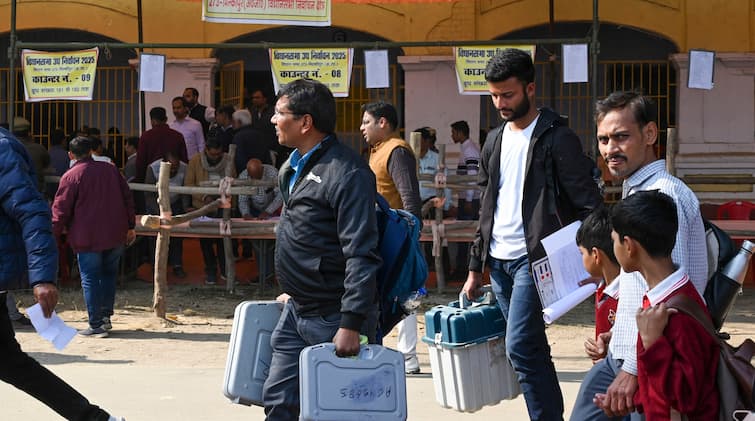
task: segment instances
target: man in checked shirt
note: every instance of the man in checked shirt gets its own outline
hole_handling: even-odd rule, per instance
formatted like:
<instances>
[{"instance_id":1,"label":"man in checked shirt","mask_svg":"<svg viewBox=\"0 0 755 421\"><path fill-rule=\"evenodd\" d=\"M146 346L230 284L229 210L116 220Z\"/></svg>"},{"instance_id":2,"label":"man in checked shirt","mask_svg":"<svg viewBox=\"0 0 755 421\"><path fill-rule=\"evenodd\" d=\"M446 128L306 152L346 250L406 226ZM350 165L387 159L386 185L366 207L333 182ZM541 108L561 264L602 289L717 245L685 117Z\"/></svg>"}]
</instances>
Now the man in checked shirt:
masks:
<instances>
[{"instance_id":1,"label":"man in checked shirt","mask_svg":"<svg viewBox=\"0 0 755 421\"><path fill-rule=\"evenodd\" d=\"M597 102L594 114L597 126L597 137L599 150L611 174L618 179L623 180L623 197L645 190L658 190L670 196L676 204L679 223L675 246L672 252L672 258L675 264L684 268L701 297L707 282L707 264L705 234L698 201L694 193L680 180L667 172L665 161L655 158L654 145L658 138L658 127L656 121L656 106L647 98L636 92L614 92L606 98ZM627 273L622 270L618 278L620 289L616 319L608 345L602 344L607 357L595 364L583 380L571 417L572 421L620 419L630 414L632 420L643 420L642 415L635 412L634 398L638 389L636 348L638 333L635 316L641 305L642 297L648 289L646 282L638 272Z\"/></svg>"}]
</instances>

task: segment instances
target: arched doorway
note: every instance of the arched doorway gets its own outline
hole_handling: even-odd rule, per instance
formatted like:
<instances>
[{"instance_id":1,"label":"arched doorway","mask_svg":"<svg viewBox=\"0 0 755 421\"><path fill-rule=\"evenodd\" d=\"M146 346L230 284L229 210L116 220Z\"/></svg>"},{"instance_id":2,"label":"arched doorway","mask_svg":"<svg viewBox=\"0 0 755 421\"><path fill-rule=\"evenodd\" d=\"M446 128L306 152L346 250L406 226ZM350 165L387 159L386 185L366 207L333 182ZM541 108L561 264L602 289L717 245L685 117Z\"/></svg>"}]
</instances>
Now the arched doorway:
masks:
<instances>
[{"instance_id":1,"label":"arched doorway","mask_svg":"<svg viewBox=\"0 0 755 421\"><path fill-rule=\"evenodd\" d=\"M92 101L69 101L65 100L28 103L24 101L23 81L19 61L13 78L15 85L15 98L9 99L9 64L7 55L0 55L0 121L5 121L9 106L13 108L13 114L26 117L31 123L31 134L40 143L48 147L50 133L57 128L63 129L67 134L71 134L83 126L99 128L106 143L112 137L113 141L112 148L117 161L122 157L122 139L124 135L139 135L138 103L138 88L136 74L129 65L128 60L136 57L135 49L122 49L100 50ZM17 38L25 42L62 42L112 43L121 41L98 34L84 31L64 29L34 29L17 32ZM9 45L9 34L5 33L0 38L0 49L6 52ZM116 136L109 136L108 131L120 133ZM63 47L54 50L71 50Z\"/></svg>"},{"instance_id":2,"label":"arched doorway","mask_svg":"<svg viewBox=\"0 0 755 421\"><path fill-rule=\"evenodd\" d=\"M355 49L349 97L336 99L338 120L336 130L341 141L360 151L364 144L359 131L361 120L361 104L378 100L384 100L397 106L402 122L403 110L403 72L397 64L397 57L403 54L402 48L388 49L391 88L381 89L366 89L365 81L363 49ZM339 27L292 27L287 26L269 29L247 34L228 41L226 43L253 43L262 42L301 43L304 47L309 43L368 41L388 41L372 34ZM255 89L261 89L271 101L274 97L273 85L267 49L219 49L213 54L223 66L233 62L235 71L242 69L243 81L240 85L248 96L241 101L248 106L248 97ZM226 87L222 86L230 78L224 78L222 69L216 81L217 88L216 103L220 103L221 93Z\"/></svg>"}]
</instances>

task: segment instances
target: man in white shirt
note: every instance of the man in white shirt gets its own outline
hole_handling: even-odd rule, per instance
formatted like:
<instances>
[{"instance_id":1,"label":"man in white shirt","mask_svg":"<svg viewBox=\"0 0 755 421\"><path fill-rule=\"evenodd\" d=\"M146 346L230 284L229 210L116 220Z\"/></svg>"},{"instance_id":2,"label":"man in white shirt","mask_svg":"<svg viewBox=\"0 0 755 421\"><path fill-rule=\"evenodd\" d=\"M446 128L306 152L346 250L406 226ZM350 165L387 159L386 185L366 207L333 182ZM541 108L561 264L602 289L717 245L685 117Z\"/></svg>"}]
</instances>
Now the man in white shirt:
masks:
<instances>
[{"instance_id":1,"label":"man in white shirt","mask_svg":"<svg viewBox=\"0 0 755 421\"><path fill-rule=\"evenodd\" d=\"M458 121L451 124L451 135L453 142L461 145L461 154L457 169L457 175L477 175L479 170L480 154L480 147L473 141L469 137L470 129L467 121ZM457 220L475 220L479 219L480 202L479 198L481 193L476 189L472 189L459 192ZM469 243L457 243L456 268L454 272L450 275L451 279L466 279L468 262L468 255Z\"/></svg>"},{"instance_id":2,"label":"man in white shirt","mask_svg":"<svg viewBox=\"0 0 755 421\"><path fill-rule=\"evenodd\" d=\"M170 123L169 127L181 133L184 138L186 146L188 159L191 160L194 155L204 151L205 147L205 140L203 128L201 123L193 118L189 117L189 108L184 97L179 96L172 99L172 109L176 120Z\"/></svg>"},{"instance_id":3,"label":"man in white shirt","mask_svg":"<svg viewBox=\"0 0 755 421\"><path fill-rule=\"evenodd\" d=\"M591 174L595 164L582 152L580 139L553 110L535 108L535 69L530 55L524 51L510 48L497 53L486 66L485 75L492 101L505 123L489 133L481 154L478 184L482 190L480 220L476 238L470 251L469 274L462 291L470 298L478 297L485 267L489 266L491 285L506 322L506 351L519 380L531 420L561 420L563 415L563 399L551 354L542 314L542 306L531 272L531 264L546 256L540 240L571 222L586 217L603 202Z\"/></svg>"},{"instance_id":4,"label":"man in white shirt","mask_svg":"<svg viewBox=\"0 0 755 421\"><path fill-rule=\"evenodd\" d=\"M642 190L659 190L672 198L677 206L678 226L676 241L672 254L673 262L684 269L702 297L707 281L707 251L704 229L696 196L682 181L665 171L665 161L656 159L654 146L658 138L658 127L656 121L656 106L647 98L635 92L615 92L596 104L595 112L598 146L610 172L615 178L623 180L623 198ZM609 344L598 343L606 352L605 358L593 366L583 380L571 417L572 421L621 419L630 413L633 420L642 419L641 415L635 412L633 397L638 388L636 355L638 332L635 316L642 303L642 297L648 290L646 282L638 272L627 273L622 271L615 281L619 281L619 303Z\"/></svg>"}]
</instances>

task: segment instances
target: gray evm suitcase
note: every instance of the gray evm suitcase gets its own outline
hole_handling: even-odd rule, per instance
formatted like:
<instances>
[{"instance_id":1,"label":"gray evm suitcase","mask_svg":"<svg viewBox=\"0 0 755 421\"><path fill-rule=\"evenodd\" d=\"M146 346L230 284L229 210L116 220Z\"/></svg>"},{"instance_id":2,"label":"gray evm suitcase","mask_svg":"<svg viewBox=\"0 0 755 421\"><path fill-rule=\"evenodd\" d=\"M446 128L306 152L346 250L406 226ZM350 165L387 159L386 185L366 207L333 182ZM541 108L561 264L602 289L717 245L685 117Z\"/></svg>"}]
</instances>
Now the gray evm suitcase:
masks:
<instances>
[{"instance_id":1,"label":"gray evm suitcase","mask_svg":"<svg viewBox=\"0 0 755 421\"><path fill-rule=\"evenodd\" d=\"M383 421L407 420L406 384L403 355L399 352L379 345L362 345L358 356L353 358L340 358L335 355L335 347L333 343L325 343L305 348L301 353L299 361L300 389L300 421L349 421L360 420Z\"/></svg>"},{"instance_id":2,"label":"gray evm suitcase","mask_svg":"<svg viewBox=\"0 0 755 421\"><path fill-rule=\"evenodd\" d=\"M225 396L233 402L238 404L263 406L262 399L262 387L268 375L272 354L270 342L271 335L281 315L283 304L275 301L245 301L236 306L225 371L223 391Z\"/></svg>"}]
</instances>

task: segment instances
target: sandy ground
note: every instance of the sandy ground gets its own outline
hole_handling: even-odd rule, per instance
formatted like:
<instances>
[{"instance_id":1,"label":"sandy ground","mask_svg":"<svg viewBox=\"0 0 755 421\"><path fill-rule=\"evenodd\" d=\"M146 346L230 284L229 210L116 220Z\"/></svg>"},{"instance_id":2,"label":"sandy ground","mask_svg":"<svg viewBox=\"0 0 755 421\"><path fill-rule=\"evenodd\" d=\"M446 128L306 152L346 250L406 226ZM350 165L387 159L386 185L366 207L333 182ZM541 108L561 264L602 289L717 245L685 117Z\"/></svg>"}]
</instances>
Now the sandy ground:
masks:
<instances>
[{"instance_id":1,"label":"sandy ground","mask_svg":"<svg viewBox=\"0 0 755 421\"><path fill-rule=\"evenodd\" d=\"M75 337L66 349L58 351L31 330L19 330L17 336L24 349L48 367L131 367L145 372L197 368L207 368L221 373L225 363L234 309L239 302L246 300L273 299L275 290L259 297L256 287L243 286L234 294L229 294L221 287L171 286L168 296L168 317L176 323L167 323L154 317L151 309L152 295L152 284L135 281L119 287L111 336L102 339ZM546 329L561 382L573 384L564 395L572 395L591 364L582 351L584 339L593 334L592 303L588 300ZM747 337L755 337L755 289L749 287L739 299L724 329L733 335L732 343L738 343ZM77 289L62 290L58 311L63 320L80 329L86 328L86 313L81 291ZM431 292L423 308L438 304L444 304L454 299L454 293L440 294ZM426 346L420 343L418 350L423 374L431 372ZM16 293L22 307L33 304L33 296L27 291ZM0 408L0 419L10 419L27 414L17 411L4 413ZM395 332L385 340L388 346L395 346ZM419 316L419 336L424 335L424 320ZM566 396L567 416L574 400ZM145 386L151 382L149 378L143 378ZM129 408L127 404L121 403L118 408ZM446 409L448 416L457 413ZM200 417L174 419L206 419ZM222 399L219 384L216 390Z\"/></svg>"}]
</instances>

